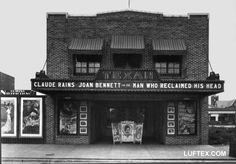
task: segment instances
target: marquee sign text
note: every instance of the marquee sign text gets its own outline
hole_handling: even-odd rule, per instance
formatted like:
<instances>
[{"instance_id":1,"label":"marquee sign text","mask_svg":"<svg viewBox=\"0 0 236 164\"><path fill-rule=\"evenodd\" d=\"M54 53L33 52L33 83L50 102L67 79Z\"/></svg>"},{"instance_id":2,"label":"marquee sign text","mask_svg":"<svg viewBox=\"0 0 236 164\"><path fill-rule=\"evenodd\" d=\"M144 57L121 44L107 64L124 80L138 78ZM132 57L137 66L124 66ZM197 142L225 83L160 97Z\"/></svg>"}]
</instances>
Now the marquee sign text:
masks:
<instances>
[{"instance_id":1,"label":"marquee sign text","mask_svg":"<svg viewBox=\"0 0 236 164\"><path fill-rule=\"evenodd\" d=\"M32 80L32 89L40 90L41 89L53 89L57 90L64 89L68 89L87 90L92 89L101 90L105 89L116 90L122 89L135 90L160 90L158 89L165 90L183 90L181 91L188 90L200 90L219 91L223 91L224 87L223 83L222 81L216 82L147 82L118 82L120 81L114 82L101 82L97 81L93 82L81 81L42 81Z\"/></svg>"}]
</instances>

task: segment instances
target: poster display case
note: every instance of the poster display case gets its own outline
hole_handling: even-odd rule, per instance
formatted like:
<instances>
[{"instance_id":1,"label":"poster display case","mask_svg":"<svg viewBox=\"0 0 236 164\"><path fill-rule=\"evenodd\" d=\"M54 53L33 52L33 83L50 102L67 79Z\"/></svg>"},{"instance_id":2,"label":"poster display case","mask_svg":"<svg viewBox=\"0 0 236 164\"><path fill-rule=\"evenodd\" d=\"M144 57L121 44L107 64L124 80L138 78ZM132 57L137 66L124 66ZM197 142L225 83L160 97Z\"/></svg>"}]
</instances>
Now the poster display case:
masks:
<instances>
[{"instance_id":1,"label":"poster display case","mask_svg":"<svg viewBox=\"0 0 236 164\"><path fill-rule=\"evenodd\" d=\"M169 102L167 106L167 134L170 135L175 135L175 107L174 102Z\"/></svg>"},{"instance_id":2,"label":"poster display case","mask_svg":"<svg viewBox=\"0 0 236 164\"><path fill-rule=\"evenodd\" d=\"M88 112L87 107L86 105L82 105L81 104L80 109L79 120L80 118L79 124L80 128L79 126L79 133L82 135L87 135L88 133L88 129L87 124L88 126L88 120L87 122L88 117L87 112Z\"/></svg>"},{"instance_id":3,"label":"poster display case","mask_svg":"<svg viewBox=\"0 0 236 164\"><path fill-rule=\"evenodd\" d=\"M59 105L61 106L60 109L59 119L60 121L59 126L59 130L60 134L65 135L73 135L77 134L77 111L75 106L72 101L66 100L67 101L63 101L63 103Z\"/></svg>"},{"instance_id":4,"label":"poster display case","mask_svg":"<svg viewBox=\"0 0 236 164\"><path fill-rule=\"evenodd\" d=\"M21 98L21 109L20 111L21 115L20 119L21 117L20 123L21 121L20 128L20 137L25 137L29 138L34 137L42 137L42 118L43 120L42 113L42 98L36 97L23 97L25 98Z\"/></svg>"},{"instance_id":5,"label":"poster display case","mask_svg":"<svg viewBox=\"0 0 236 164\"><path fill-rule=\"evenodd\" d=\"M17 98L15 97L2 97L1 100L1 137L16 137L17 135L17 102Z\"/></svg>"},{"instance_id":6,"label":"poster display case","mask_svg":"<svg viewBox=\"0 0 236 164\"><path fill-rule=\"evenodd\" d=\"M178 134L181 135L194 135L196 132L196 109L194 103L190 101L191 102L179 102L178 105Z\"/></svg>"}]
</instances>

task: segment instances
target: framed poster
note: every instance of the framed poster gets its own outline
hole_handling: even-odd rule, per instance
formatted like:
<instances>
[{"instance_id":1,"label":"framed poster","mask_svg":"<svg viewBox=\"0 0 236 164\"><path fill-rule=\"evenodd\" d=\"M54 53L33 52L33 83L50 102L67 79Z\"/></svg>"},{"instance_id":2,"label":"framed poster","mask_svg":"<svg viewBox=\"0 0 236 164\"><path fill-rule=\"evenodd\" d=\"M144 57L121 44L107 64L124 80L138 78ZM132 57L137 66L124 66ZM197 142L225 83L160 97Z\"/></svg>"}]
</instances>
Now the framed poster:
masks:
<instances>
[{"instance_id":1,"label":"framed poster","mask_svg":"<svg viewBox=\"0 0 236 164\"><path fill-rule=\"evenodd\" d=\"M175 133L175 129L173 128L167 128L167 134L170 135L174 135Z\"/></svg>"},{"instance_id":2,"label":"framed poster","mask_svg":"<svg viewBox=\"0 0 236 164\"><path fill-rule=\"evenodd\" d=\"M80 113L80 119L87 119L87 113Z\"/></svg>"},{"instance_id":3,"label":"framed poster","mask_svg":"<svg viewBox=\"0 0 236 164\"><path fill-rule=\"evenodd\" d=\"M187 101L185 102L179 103L178 108L178 135L195 135L196 133L196 110L195 103L192 101Z\"/></svg>"},{"instance_id":4,"label":"framed poster","mask_svg":"<svg viewBox=\"0 0 236 164\"><path fill-rule=\"evenodd\" d=\"M173 121L168 121L167 123L168 127L175 127L175 122Z\"/></svg>"},{"instance_id":5,"label":"framed poster","mask_svg":"<svg viewBox=\"0 0 236 164\"><path fill-rule=\"evenodd\" d=\"M15 137L18 135L16 134L17 128L17 98L15 97L1 97L1 137Z\"/></svg>"},{"instance_id":6,"label":"framed poster","mask_svg":"<svg viewBox=\"0 0 236 164\"><path fill-rule=\"evenodd\" d=\"M168 114L168 120L175 120L175 114Z\"/></svg>"},{"instance_id":7,"label":"framed poster","mask_svg":"<svg viewBox=\"0 0 236 164\"><path fill-rule=\"evenodd\" d=\"M42 98L38 97L23 97L25 98L21 98L21 102L20 119L21 117L20 124L20 137L34 138L35 137L42 137L42 113Z\"/></svg>"},{"instance_id":8,"label":"framed poster","mask_svg":"<svg viewBox=\"0 0 236 164\"><path fill-rule=\"evenodd\" d=\"M87 127L81 127L80 130L80 134L87 134Z\"/></svg>"},{"instance_id":9,"label":"framed poster","mask_svg":"<svg viewBox=\"0 0 236 164\"><path fill-rule=\"evenodd\" d=\"M61 100L59 106L60 106L59 109L59 133L63 135L73 135L77 134L77 109L73 101L69 100Z\"/></svg>"},{"instance_id":10,"label":"framed poster","mask_svg":"<svg viewBox=\"0 0 236 164\"><path fill-rule=\"evenodd\" d=\"M87 106L80 106L80 112L87 112Z\"/></svg>"},{"instance_id":11,"label":"framed poster","mask_svg":"<svg viewBox=\"0 0 236 164\"><path fill-rule=\"evenodd\" d=\"M168 113L175 113L175 107L168 107L167 110Z\"/></svg>"},{"instance_id":12,"label":"framed poster","mask_svg":"<svg viewBox=\"0 0 236 164\"><path fill-rule=\"evenodd\" d=\"M80 122L80 126L82 126L86 127L87 125L87 120L81 120Z\"/></svg>"},{"instance_id":13,"label":"framed poster","mask_svg":"<svg viewBox=\"0 0 236 164\"><path fill-rule=\"evenodd\" d=\"M120 128L120 124L116 123L111 123L112 129L113 143L118 142L122 141L121 140L120 133L121 129Z\"/></svg>"},{"instance_id":14,"label":"framed poster","mask_svg":"<svg viewBox=\"0 0 236 164\"><path fill-rule=\"evenodd\" d=\"M121 138L122 142L134 142L134 122L132 121L122 121L121 124Z\"/></svg>"}]
</instances>

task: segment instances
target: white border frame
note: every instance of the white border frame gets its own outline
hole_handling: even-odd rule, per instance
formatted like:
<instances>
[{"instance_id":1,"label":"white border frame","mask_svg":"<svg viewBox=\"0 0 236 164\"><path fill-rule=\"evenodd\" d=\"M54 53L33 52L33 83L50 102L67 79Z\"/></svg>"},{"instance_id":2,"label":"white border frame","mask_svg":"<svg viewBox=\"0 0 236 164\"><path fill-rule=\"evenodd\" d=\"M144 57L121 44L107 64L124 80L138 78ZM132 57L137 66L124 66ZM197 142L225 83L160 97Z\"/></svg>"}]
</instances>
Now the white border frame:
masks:
<instances>
[{"instance_id":1,"label":"white border frame","mask_svg":"<svg viewBox=\"0 0 236 164\"><path fill-rule=\"evenodd\" d=\"M87 106L80 106L80 112L88 112L87 111ZM85 110L83 111L82 108L85 108Z\"/></svg>"},{"instance_id":2,"label":"white border frame","mask_svg":"<svg viewBox=\"0 0 236 164\"><path fill-rule=\"evenodd\" d=\"M170 135L175 135L175 128L167 128L167 134ZM173 130L173 132L170 131Z\"/></svg>"},{"instance_id":3,"label":"white border frame","mask_svg":"<svg viewBox=\"0 0 236 164\"><path fill-rule=\"evenodd\" d=\"M81 120L86 120L87 118L87 113L80 113L80 117ZM81 116L84 115L86 116L83 118Z\"/></svg>"},{"instance_id":4,"label":"white border frame","mask_svg":"<svg viewBox=\"0 0 236 164\"><path fill-rule=\"evenodd\" d=\"M167 112L170 113L175 113L175 107L170 106L168 107L167 108Z\"/></svg>"},{"instance_id":5,"label":"white border frame","mask_svg":"<svg viewBox=\"0 0 236 164\"><path fill-rule=\"evenodd\" d=\"M167 121L167 126L170 127L175 127L175 121ZM170 124L173 123L173 125Z\"/></svg>"},{"instance_id":6,"label":"white border frame","mask_svg":"<svg viewBox=\"0 0 236 164\"><path fill-rule=\"evenodd\" d=\"M175 114L168 114L167 117L168 122L170 120L175 120ZM173 118L170 118L170 116L173 116Z\"/></svg>"},{"instance_id":7,"label":"white border frame","mask_svg":"<svg viewBox=\"0 0 236 164\"><path fill-rule=\"evenodd\" d=\"M80 126L83 127L87 127L87 120L80 120ZM85 124L86 125L81 124L83 121Z\"/></svg>"},{"instance_id":8,"label":"white border frame","mask_svg":"<svg viewBox=\"0 0 236 164\"><path fill-rule=\"evenodd\" d=\"M12 137L16 138L17 136L17 97L0 97L1 102L0 103L5 100L6 101L12 100L13 98L14 106L14 133L12 134L5 134L1 133L1 137L3 138L8 137Z\"/></svg>"},{"instance_id":9,"label":"white border frame","mask_svg":"<svg viewBox=\"0 0 236 164\"><path fill-rule=\"evenodd\" d=\"M43 107L42 98L40 97L22 97L21 100L20 118L20 137L23 138L41 138L43 137L42 133L43 127ZM39 117L40 121L39 134L24 134L22 133L23 129L22 127L23 123L22 124L23 116L23 101L26 100L39 100L40 104L39 103L40 109L39 107L40 115L40 119Z\"/></svg>"},{"instance_id":10,"label":"white border frame","mask_svg":"<svg viewBox=\"0 0 236 164\"><path fill-rule=\"evenodd\" d=\"M87 127L80 127L80 133L81 134L87 134ZM85 129L85 132L82 132L81 130L84 129Z\"/></svg>"}]
</instances>

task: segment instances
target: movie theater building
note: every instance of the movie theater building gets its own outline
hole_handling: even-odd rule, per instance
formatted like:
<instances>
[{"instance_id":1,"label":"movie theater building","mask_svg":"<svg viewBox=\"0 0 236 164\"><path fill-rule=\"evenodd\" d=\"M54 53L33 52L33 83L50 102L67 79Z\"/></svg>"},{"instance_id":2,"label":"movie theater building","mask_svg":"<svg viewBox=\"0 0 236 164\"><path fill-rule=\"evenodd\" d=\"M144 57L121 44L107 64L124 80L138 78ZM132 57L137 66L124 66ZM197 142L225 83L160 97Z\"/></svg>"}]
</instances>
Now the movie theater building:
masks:
<instances>
[{"instance_id":1,"label":"movie theater building","mask_svg":"<svg viewBox=\"0 0 236 164\"><path fill-rule=\"evenodd\" d=\"M121 11L116 12L101 13L94 16L72 16L65 13L48 13L47 18L47 72L42 71L36 74L35 78L31 80L33 90L47 94L45 101L44 135L45 143L64 144L90 144L104 141L118 143L139 141L144 144L148 141L159 144L208 144L208 96L224 91L224 81L219 80L219 76L213 72L209 75L208 68L209 56L208 52L209 44L209 20L208 15L200 14L191 14L184 16L166 16L162 14L132 11Z\"/></svg>"}]
</instances>

